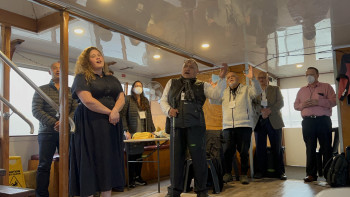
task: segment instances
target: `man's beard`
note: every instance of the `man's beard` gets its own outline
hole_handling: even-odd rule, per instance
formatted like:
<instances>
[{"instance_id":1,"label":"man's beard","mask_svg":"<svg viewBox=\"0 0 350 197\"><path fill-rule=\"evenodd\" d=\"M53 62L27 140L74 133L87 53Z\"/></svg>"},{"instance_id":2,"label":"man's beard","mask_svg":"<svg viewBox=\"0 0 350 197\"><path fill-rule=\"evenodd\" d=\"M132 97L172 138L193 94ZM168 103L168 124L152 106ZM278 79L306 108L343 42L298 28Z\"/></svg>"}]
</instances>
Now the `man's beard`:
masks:
<instances>
[{"instance_id":1,"label":"man's beard","mask_svg":"<svg viewBox=\"0 0 350 197\"><path fill-rule=\"evenodd\" d=\"M239 82L232 82L230 83L229 84L229 85L231 88L236 86L238 83Z\"/></svg>"}]
</instances>

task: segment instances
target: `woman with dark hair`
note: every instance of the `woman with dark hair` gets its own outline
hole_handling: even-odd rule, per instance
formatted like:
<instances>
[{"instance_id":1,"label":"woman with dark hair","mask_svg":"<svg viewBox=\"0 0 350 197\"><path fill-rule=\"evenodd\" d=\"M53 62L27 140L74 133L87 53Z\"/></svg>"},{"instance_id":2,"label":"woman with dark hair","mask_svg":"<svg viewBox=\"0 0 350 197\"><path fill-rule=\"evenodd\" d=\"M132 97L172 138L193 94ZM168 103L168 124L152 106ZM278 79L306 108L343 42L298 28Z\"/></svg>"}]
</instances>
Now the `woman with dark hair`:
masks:
<instances>
[{"instance_id":1,"label":"woman with dark hair","mask_svg":"<svg viewBox=\"0 0 350 197\"><path fill-rule=\"evenodd\" d=\"M126 139L131 139L134 134L138 132L154 132L155 128L153 122L149 103L148 99L144 96L143 89L143 84L139 81L135 81L132 86L131 95L126 96L124 108L121 112L123 127L125 133ZM142 163L140 162L131 162L128 169L129 175L129 187L133 188L137 185L146 185L147 183L142 179L141 175ZM144 143L127 143L128 161L135 161L142 157L142 153L144 152Z\"/></svg>"},{"instance_id":2,"label":"woman with dark hair","mask_svg":"<svg viewBox=\"0 0 350 197\"><path fill-rule=\"evenodd\" d=\"M111 188L123 189L125 177L124 172L124 156L123 133L119 113L122 109L125 103L123 89L118 79L111 75L105 75L109 72L102 53L95 47L89 47L82 52L78 58L75 68L75 78L72 87L72 97L78 99L79 105L75 112L74 119L76 126L76 132L71 136L70 153L69 188L69 194L72 196L91 196L101 191L102 197L111 197Z\"/></svg>"}]
</instances>

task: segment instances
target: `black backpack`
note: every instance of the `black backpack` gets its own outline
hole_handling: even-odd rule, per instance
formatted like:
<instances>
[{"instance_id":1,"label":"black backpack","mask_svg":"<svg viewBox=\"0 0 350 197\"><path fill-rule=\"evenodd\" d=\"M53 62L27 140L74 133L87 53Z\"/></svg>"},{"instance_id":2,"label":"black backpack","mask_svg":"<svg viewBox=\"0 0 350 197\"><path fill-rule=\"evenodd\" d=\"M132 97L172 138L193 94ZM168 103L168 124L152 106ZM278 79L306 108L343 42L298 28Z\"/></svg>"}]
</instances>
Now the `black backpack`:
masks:
<instances>
[{"instance_id":1,"label":"black backpack","mask_svg":"<svg viewBox=\"0 0 350 197\"><path fill-rule=\"evenodd\" d=\"M346 158L344 153L342 153L335 156L329 160L326 164L324 168L324 175L328 184L333 187L339 187L347 185L349 173L348 170L349 162Z\"/></svg>"}]
</instances>

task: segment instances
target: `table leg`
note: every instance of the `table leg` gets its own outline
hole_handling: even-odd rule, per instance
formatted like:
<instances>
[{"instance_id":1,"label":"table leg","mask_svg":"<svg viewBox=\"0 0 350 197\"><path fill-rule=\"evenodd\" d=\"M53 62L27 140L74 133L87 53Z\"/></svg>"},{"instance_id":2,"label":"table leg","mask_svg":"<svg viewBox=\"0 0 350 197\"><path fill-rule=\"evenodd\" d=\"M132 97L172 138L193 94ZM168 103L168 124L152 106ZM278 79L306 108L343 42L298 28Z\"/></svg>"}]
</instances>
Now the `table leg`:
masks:
<instances>
[{"instance_id":1,"label":"table leg","mask_svg":"<svg viewBox=\"0 0 350 197\"><path fill-rule=\"evenodd\" d=\"M159 154L159 150L160 144L159 146L159 141L157 141L157 161L158 175L158 193L160 193L160 163Z\"/></svg>"},{"instance_id":2,"label":"table leg","mask_svg":"<svg viewBox=\"0 0 350 197\"><path fill-rule=\"evenodd\" d=\"M126 173L127 189L129 190L129 171L128 173L129 165L128 156L127 149L125 149L126 153L126 166L127 164Z\"/></svg>"}]
</instances>

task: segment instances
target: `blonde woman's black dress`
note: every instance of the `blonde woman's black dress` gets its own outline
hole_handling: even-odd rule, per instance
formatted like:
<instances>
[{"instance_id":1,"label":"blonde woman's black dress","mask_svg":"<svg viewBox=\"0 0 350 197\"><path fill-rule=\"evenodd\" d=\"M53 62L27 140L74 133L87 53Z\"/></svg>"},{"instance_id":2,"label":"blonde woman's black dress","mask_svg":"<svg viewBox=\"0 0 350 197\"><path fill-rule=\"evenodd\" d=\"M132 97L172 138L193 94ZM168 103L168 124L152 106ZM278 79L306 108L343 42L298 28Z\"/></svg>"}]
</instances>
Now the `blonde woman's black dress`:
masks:
<instances>
[{"instance_id":1,"label":"blonde woman's black dress","mask_svg":"<svg viewBox=\"0 0 350 197\"><path fill-rule=\"evenodd\" d=\"M75 112L74 120L76 125L76 132L71 135L70 150L69 192L73 196L86 196L95 194L97 192L107 191L116 188L123 189L125 177L124 172L123 134L121 121L115 126L109 123L109 116L91 111L84 104L79 101L79 105ZM108 108L112 109L119 95L123 90L119 80L113 76L105 75L102 77L96 75L96 79L87 83L83 74L80 74L75 77L72 89L72 97L78 100L77 91L87 91L91 92L92 96Z\"/></svg>"}]
</instances>

